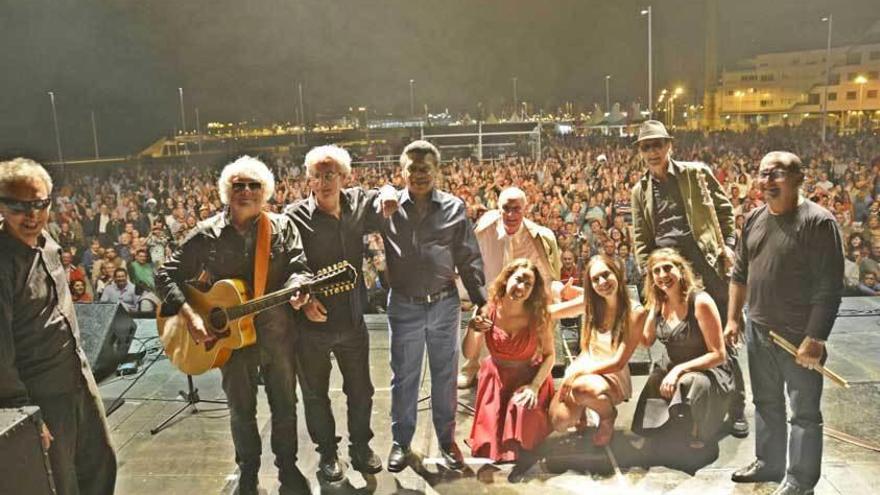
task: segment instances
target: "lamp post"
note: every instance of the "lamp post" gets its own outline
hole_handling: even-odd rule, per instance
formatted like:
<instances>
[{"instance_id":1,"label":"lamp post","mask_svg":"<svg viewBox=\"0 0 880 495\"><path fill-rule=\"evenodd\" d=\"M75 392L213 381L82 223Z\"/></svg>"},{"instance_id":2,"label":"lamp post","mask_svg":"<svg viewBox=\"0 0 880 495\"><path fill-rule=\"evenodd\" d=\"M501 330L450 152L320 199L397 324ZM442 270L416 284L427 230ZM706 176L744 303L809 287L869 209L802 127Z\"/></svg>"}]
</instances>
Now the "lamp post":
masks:
<instances>
[{"instance_id":1,"label":"lamp post","mask_svg":"<svg viewBox=\"0 0 880 495\"><path fill-rule=\"evenodd\" d=\"M413 117L415 116L414 109L414 79L409 79L410 101L410 116Z\"/></svg>"},{"instance_id":2,"label":"lamp post","mask_svg":"<svg viewBox=\"0 0 880 495\"><path fill-rule=\"evenodd\" d=\"M831 50L832 28L833 18L830 13L827 17L823 17L822 21L828 23L826 55L825 79L824 94L822 104L821 136L821 140L824 145L826 139L827 115L828 87L830 84L831 55Z\"/></svg>"},{"instance_id":3,"label":"lamp post","mask_svg":"<svg viewBox=\"0 0 880 495\"><path fill-rule=\"evenodd\" d=\"M859 85L858 113L858 131L861 132L862 128L862 124L863 102L863 89L868 80L864 75L858 75L854 80L855 83Z\"/></svg>"},{"instance_id":4,"label":"lamp post","mask_svg":"<svg viewBox=\"0 0 880 495\"><path fill-rule=\"evenodd\" d=\"M517 111L519 106L517 91L517 83L518 77L513 75L512 79L513 95L513 111L514 115Z\"/></svg>"},{"instance_id":5,"label":"lamp post","mask_svg":"<svg viewBox=\"0 0 880 495\"><path fill-rule=\"evenodd\" d=\"M183 88L179 86L178 90L179 94L179 101L181 121L181 134L185 134L186 130L186 126L184 106L183 95Z\"/></svg>"},{"instance_id":6,"label":"lamp post","mask_svg":"<svg viewBox=\"0 0 880 495\"><path fill-rule=\"evenodd\" d=\"M605 75L605 102L606 112L610 113L611 110L610 105L610 83L611 75Z\"/></svg>"},{"instance_id":7,"label":"lamp post","mask_svg":"<svg viewBox=\"0 0 880 495\"><path fill-rule=\"evenodd\" d=\"M649 6L641 11L641 15L646 15L648 23L648 82L647 80L648 88L648 100L647 105L648 117L651 118L653 110L652 91L653 76L652 65L652 6Z\"/></svg>"},{"instance_id":8,"label":"lamp post","mask_svg":"<svg viewBox=\"0 0 880 495\"><path fill-rule=\"evenodd\" d=\"M62 173L63 175L64 161L61 144L60 136L57 113L55 102L55 96L53 91L49 91L48 94L50 98L50 101L52 113L56 144L57 149L58 159L62 166Z\"/></svg>"},{"instance_id":9,"label":"lamp post","mask_svg":"<svg viewBox=\"0 0 880 495\"><path fill-rule=\"evenodd\" d=\"M93 142L94 146L95 158L96 159L100 158L99 151L98 140L96 126L95 114L93 110L90 112L91 120L91 124L93 136Z\"/></svg>"}]
</instances>

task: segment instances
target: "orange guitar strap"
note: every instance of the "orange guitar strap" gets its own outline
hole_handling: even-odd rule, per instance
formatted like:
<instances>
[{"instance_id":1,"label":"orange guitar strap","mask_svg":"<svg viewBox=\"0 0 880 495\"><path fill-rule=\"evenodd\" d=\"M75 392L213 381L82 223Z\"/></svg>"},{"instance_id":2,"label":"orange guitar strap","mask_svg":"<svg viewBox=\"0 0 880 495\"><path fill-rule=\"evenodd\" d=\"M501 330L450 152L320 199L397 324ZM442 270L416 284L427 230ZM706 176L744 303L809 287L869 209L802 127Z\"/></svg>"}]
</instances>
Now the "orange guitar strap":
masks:
<instances>
[{"instance_id":1,"label":"orange guitar strap","mask_svg":"<svg viewBox=\"0 0 880 495\"><path fill-rule=\"evenodd\" d=\"M258 219L256 248L254 265L253 298L258 298L264 295L267 284L268 269L271 237L271 223L267 214L263 211Z\"/></svg>"}]
</instances>

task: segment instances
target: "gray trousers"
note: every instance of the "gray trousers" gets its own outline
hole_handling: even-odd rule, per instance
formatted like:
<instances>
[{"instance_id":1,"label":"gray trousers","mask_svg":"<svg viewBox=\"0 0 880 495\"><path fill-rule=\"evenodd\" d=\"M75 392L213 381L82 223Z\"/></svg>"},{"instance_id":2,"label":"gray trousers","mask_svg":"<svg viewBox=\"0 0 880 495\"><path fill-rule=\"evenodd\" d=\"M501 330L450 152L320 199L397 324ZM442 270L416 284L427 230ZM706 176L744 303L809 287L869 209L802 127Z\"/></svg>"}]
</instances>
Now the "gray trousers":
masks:
<instances>
[{"instance_id":1,"label":"gray trousers","mask_svg":"<svg viewBox=\"0 0 880 495\"><path fill-rule=\"evenodd\" d=\"M113 494L115 487L117 464L101 399L92 395L86 383L81 383L80 389L72 393L34 400L41 410L42 417L54 438L49 449L49 457L56 489L58 495L106 495Z\"/></svg>"}]
</instances>

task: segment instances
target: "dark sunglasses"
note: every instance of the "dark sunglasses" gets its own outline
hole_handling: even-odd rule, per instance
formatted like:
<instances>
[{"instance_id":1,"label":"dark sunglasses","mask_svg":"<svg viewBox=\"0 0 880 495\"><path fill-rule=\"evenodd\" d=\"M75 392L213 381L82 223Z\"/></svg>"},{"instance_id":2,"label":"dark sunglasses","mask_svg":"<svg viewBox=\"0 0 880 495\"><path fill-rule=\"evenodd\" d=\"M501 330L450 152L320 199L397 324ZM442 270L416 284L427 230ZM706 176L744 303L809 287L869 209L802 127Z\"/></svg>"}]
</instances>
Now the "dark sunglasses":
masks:
<instances>
[{"instance_id":1,"label":"dark sunglasses","mask_svg":"<svg viewBox=\"0 0 880 495\"><path fill-rule=\"evenodd\" d=\"M46 209L51 205L52 201L51 199L46 199L26 201L16 200L9 198L0 198L0 203L4 204L12 211L16 213L28 213L32 211L41 211Z\"/></svg>"},{"instance_id":2,"label":"dark sunglasses","mask_svg":"<svg viewBox=\"0 0 880 495\"><path fill-rule=\"evenodd\" d=\"M639 144L639 150L643 152L647 152L656 149L661 149L667 144L663 141L650 141Z\"/></svg>"},{"instance_id":3,"label":"dark sunglasses","mask_svg":"<svg viewBox=\"0 0 880 495\"><path fill-rule=\"evenodd\" d=\"M257 191L262 189L262 183L258 182L232 182L232 188L234 192L241 192L245 190L245 189L249 189L253 191Z\"/></svg>"}]
</instances>

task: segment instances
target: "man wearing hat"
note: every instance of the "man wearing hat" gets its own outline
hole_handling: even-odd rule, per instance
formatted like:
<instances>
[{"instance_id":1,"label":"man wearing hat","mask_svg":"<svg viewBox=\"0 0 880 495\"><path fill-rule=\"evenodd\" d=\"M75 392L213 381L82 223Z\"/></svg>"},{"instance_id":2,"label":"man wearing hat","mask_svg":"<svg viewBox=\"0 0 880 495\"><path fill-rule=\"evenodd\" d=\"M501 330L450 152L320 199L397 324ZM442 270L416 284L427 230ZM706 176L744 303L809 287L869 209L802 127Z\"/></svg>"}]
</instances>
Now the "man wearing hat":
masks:
<instances>
[{"instance_id":1,"label":"man wearing hat","mask_svg":"<svg viewBox=\"0 0 880 495\"><path fill-rule=\"evenodd\" d=\"M726 320L728 297L727 268L733 261L735 240L733 206L708 166L704 163L675 161L671 157L673 140L662 123L655 120L647 120L640 126L638 138L635 142L641 158L647 165L647 170L632 189L632 207L635 255L643 269L651 252L658 248L675 248L690 262L694 270L702 279L705 289L717 304L722 320ZM734 373L736 381L736 393L731 407L732 435L743 438L748 435L748 424L744 416L745 398L742 374L738 364L734 358ZM703 201L704 189L708 189L711 205ZM717 237L718 226L723 238L723 242Z\"/></svg>"}]
</instances>

